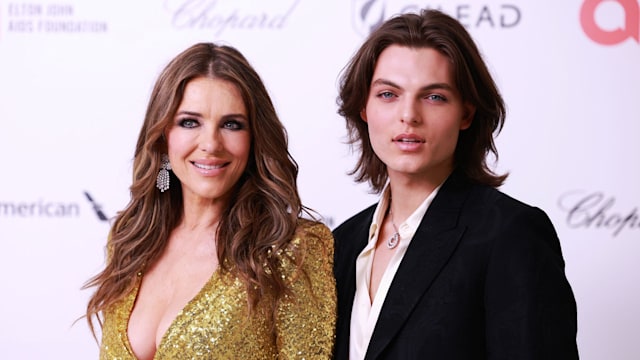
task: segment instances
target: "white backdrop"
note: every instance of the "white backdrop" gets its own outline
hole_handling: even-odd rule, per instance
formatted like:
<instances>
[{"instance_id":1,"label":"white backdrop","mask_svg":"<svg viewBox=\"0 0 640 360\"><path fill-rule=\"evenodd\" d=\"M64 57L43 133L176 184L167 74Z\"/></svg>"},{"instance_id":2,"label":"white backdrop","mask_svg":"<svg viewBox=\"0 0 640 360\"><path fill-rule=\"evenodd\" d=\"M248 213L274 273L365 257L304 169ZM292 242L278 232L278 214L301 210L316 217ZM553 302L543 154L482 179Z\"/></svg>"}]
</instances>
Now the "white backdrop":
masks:
<instances>
[{"instance_id":1,"label":"white backdrop","mask_svg":"<svg viewBox=\"0 0 640 360\"><path fill-rule=\"evenodd\" d=\"M0 0L0 355L8 359L97 359L98 348L83 321L72 324L83 313L90 291L80 291L81 284L102 268L105 238L110 225L98 216L111 217L127 203L134 145L153 82L168 60L196 41L226 42L242 51L263 77L289 132L292 153L300 165L300 190L305 203L323 215L331 228L376 200L363 185L355 185L346 173L356 162L345 143L345 123L336 113L337 80L340 71L363 40L371 26L395 13L427 6L439 8L460 19L476 39L509 106L506 127L498 139L500 158L496 169L512 173L502 190L548 212L560 235L570 281L578 303L579 330L578 341L582 359L639 360L640 284L636 275L640 270L640 172L639 166L640 30L638 0L453 0L159 0L155 1L95 0Z\"/></svg>"}]
</instances>

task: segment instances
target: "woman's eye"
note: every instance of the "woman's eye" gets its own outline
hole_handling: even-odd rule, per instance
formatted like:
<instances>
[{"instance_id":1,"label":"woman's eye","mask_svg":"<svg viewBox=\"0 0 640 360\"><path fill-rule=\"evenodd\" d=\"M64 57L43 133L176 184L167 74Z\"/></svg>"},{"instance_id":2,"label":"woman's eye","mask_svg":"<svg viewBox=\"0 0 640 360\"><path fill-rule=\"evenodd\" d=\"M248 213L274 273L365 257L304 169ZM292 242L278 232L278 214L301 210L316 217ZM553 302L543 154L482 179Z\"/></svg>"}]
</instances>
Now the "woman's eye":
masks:
<instances>
[{"instance_id":1,"label":"woman's eye","mask_svg":"<svg viewBox=\"0 0 640 360\"><path fill-rule=\"evenodd\" d=\"M197 120L193 119L185 118L187 119L181 119L179 122L179 126L186 128L193 128L198 126L199 125Z\"/></svg>"},{"instance_id":2,"label":"woman's eye","mask_svg":"<svg viewBox=\"0 0 640 360\"><path fill-rule=\"evenodd\" d=\"M228 120L223 123L223 128L233 130L239 130L244 128L244 124L241 122L237 120Z\"/></svg>"}]
</instances>

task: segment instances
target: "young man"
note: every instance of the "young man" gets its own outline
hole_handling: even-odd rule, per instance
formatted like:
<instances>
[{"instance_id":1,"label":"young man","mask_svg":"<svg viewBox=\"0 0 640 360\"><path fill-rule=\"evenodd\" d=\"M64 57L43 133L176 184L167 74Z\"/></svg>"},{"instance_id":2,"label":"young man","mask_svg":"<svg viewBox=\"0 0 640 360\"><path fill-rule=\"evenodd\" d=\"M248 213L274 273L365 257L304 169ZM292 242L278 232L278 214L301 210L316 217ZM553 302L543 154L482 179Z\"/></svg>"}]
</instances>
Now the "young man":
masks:
<instances>
[{"instance_id":1,"label":"young man","mask_svg":"<svg viewBox=\"0 0 640 360\"><path fill-rule=\"evenodd\" d=\"M379 203L359 213L335 229L335 271L338 294L338 317L335 359L577 359L576 334L576 305L572 291L564 273L564 264L558 238L551 222L543 211L520 202L496 190L506 178L489 170L486 157L490 152L497 156L493 136L504 124L505 107L498 90L471 37L460 23L439 11L431 10L416 14L405 14L392 18L371 34L350 62L341 80L339 112L346 120L351 143L362 151L354 173L357 181L369 183L381 196Z\"/></svg>"}]
</instances>

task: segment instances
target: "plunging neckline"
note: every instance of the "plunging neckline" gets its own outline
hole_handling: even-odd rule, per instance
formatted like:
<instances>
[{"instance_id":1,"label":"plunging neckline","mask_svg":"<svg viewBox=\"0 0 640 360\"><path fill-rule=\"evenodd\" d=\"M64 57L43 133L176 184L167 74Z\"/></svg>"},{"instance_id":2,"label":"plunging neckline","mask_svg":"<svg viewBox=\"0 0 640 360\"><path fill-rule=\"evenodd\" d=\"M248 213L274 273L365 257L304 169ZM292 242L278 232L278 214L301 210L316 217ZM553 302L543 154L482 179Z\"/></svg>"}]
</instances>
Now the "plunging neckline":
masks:
<instances>
[{"instance_id":1,"label":"plunging neckline","mask_svg":"<svg viewBox=\"0 0 640 360\"><path fill-rule=\"evenodd\" d=\"M218 278L220 266L219 265L197 293L180 309L163 334L160 341L157 345L152 360L156 360L156 356L166 341L166 339L176 325L177 321L181 319L186 311L193 307L193 304L202 298L203 293L207 290L212 287L214 280ZM129 337L129 322L136 302L138 297L144 273L140 272L137 276L136 283L129 296L127 318L125 324L123 340L124 340L127 350L135 360L139 360L132 348Z\"/></svg>"}]
</instances>

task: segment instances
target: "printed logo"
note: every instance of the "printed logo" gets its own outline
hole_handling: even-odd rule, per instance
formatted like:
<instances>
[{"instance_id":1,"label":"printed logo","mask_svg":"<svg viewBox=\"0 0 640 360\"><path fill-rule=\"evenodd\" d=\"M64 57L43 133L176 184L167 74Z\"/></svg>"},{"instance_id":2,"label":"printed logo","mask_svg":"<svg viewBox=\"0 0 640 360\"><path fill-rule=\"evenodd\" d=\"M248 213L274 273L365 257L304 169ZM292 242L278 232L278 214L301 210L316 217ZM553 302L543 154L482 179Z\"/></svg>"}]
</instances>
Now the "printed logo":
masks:
<instances>
[{"instance_id":1,"label":"printed logo","mask_svg":"<svg viewBox=\"0 0 640 360\"><path fill-rule=\"evenodd\" d=\"M583 228L587 229L591 228L611 230L614 237L618 235L625 230L640 230L640 214L637 207L627 210L616 209L616 199L601 192L572 191L567 193L560 197L558 204L561 209L567 213L566 220L567 225L571 228Z\"/></svg>"},{"instance_id":2,"label":"printed logo","mask_svg":"<svg viewBox=\"0 0 640 360\"><path fill-rule=\"evenodd\" d=\"M43 218L76 218L80 216L80 204L73 202L52 201L43 199L39 199L34 201L0 201L0 218L4 217L5 218L11 217L16 218L34 218L38 217Z\"/></svg>"},{"instance_id":3,"label":"printed logo","mask_svg":"<svg viewBox=\"0 0 640 360\"><path fill-rule=\"evenodd\" d=\"M602 45L615 45L621 43L630 38L635 40L636 42L640 42L640 6L637 0L585 0L580 11L580 21L584 32L593 41ZM606 2L610 3L615 2L621 6L625 14L624 26L613 29L604 29L596 22L596 14L600 5Z\"/></svg>"},{"instance_id":4,"label":"printed logo","mask_svg":"<svg viewBox=\"0 0 640 360\"><path fill-rule=\"evenodd\" d=\"M283 0L276 2L240 1L196 0L165 0L165 8L172 14L172 25L178 29L211 30L217 37L228 30L279 30L283 29L300 0Z\"/></svg>"},{"instance_id":5,"label":"printed logo","mask_svg":"<svg viewBox=\"0 0 640 360\"><path fill-rule=\"evenodd\" d=\"M75 201L63 201L38 198L38 200L22 200L18 201L4 200L0 200L0 218L48 218L65 219L80 218L83 213L84 206L79 202ZM91 206L99 221L110 221L102 207L86 190L82 193Z\"/></svg>"},{"instance_id":6,"label":"printed logo","mask_svg":"<svg viewBox=\"0 0 640 360\"><path fill-rule=\"evenodd\" d=\"M424 8L436 9L444 12L455 18L466 28L481 29L487 28L492 29L504 29L513 28L519 25L522 18L522 11L518 6L511 4L500 4L452 3L447 1L423 3L415 3L415 0L398 1L382 0L352 0L352 18L354 30L363 37L367 36L387 19L395 14L420 12Z\"/></svg>"},{"instance_id":7,"label":"printed logo","mask_svg":"<svg viewBox=\"0 0 640 360\"><path fill-rule=\"evenodd\" d=\"M84 194L86 198L91 204L94 211L99 220L104 221L108 221L109 219L105 214L102 209L102 206L95 201L94 200L92 196L86 191L85 190Z\"/></svg>"},{"instance_id":8,"label":"printed logo","mask_svg":"<svg viewBox=\"0 0 640 360\"><path fill-rule=\"evenodd\" d=\"M355 0L353 3L353 8L352 12L353 16L353 25L357 33L363 36L367 36L369 34L384 22L386 18L385 15L385 4L384 0Z\"/></svg>"},{"instance_id":9,"label":"printed logo","mask_svg":"<svg viewBox=\"0 0 640 360\"><path fill-rule=\"evenodd\" d=\"M24 34L35 33L63 34L76 33L105 33L108 29L108 24L104 21L87 20L77 16L75 5L50 3L45 4L41 3L25 3L11 2L7 4L6 19L7 24L6 33L20 33Z\"/></svg>"}]
</instances>

